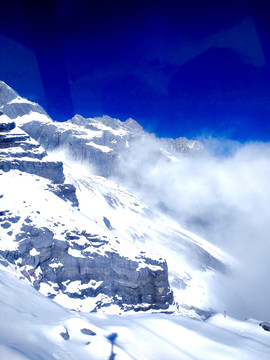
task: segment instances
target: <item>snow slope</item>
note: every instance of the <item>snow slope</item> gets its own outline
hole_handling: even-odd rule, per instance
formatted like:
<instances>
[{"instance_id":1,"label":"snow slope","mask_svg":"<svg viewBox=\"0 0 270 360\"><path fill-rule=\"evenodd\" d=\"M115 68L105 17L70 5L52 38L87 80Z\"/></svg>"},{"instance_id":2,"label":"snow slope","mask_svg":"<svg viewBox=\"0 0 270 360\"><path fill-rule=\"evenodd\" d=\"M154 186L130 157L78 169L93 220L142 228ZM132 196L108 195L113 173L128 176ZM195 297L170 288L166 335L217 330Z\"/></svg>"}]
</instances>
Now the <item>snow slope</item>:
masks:
<instances>
[{"instance_id":1,"label":"snow slope","mask_svg":"<svg viewBox=\"0 0 270 360\"><path fill-rule=\"evenodd\" d=\"M169 278L178 310L188 315L208 317L212 310L213 304L212 300L213 296L209 291L208 284L218 273L227 274L233 262L229 256L204 240L184 229L174 220L160 211L151 209L142 201L132 194L126 189L118 185L111 179L99 176L90 175L89 166L93 165L97 173L106 174L115 172L117 159L122 156L123 151L129 151L129 147L134 139L143 138L147 135L136 121L129 119L125 122L105 116L101 118L93 118L85 119L78 115L64 123L53 122L47 115L32 110L14 119L16 123L41 143L49 151L50 155L54 154L56 159L65 162L64 171L67 183L75 185L81 215L90 220L92 224L97 224L105 231L106 237L113 237L119 251L132 258L135 245L141 252L157 259L161 256L167 260L169 269ZM168 161L177 161L177 153L196 153L202 151L199 142L182 139L160 139L152 150L157 158L161 157ZM47 286L42 285L41 290L48 295L52 290ZM20 104L21 99L17 97L12 102ZM76 255L76 249L69 249L70 254ZM82 290L83 284L77 283L78 291ZM54 293L56 302L60 297ZM62 223L60 219L52 223ZM75 300L69 300L74 306ZM198 309L203 311L198 315ZM50 265L56 267L57 263ZM84 166L79 165L82 161Z\"/></svg>"},{"instance_id":2,"label":"snow slope","mask_svg":"<svg viewBox=\"0 0 270 360\"><path fill-rule=\"evenodd\" d=\"M118 333L118 339L117 343L129 355L126 359L150 360L155 359L161 360L165 359L172 360L203 360L207 359L212 360L243 360L268 359L270 355L269 333L263 332L259 326L259 322L251 319L244 321L239 321L232 318L225 318L220 313L203 322L177 315L153 314L124 315L120 317L110 316L97 316L90 314L86 317L97 326L99 326L108 331L112 331ZM96 353L96 359L103 359ZM123 358L120 356L115 358Z\"/></svg>"},{"instance_id":3,"label":"snow slope","mask_svg":"<svg viewBox=\"0 0 270 360\"><path fill-rule=\"evenodd\" d=\"M131 119L124 123L108 117L87 119L77 116L63 124L54 123L38 105L22 99L11 89L0 83L7 99L1 98L1 109L39 139L47 149L61 149L64 153L64 171L67 182L75 186L79 204L79 209L57 189L57 185L44 178L16 170L0 174L0 181L1 245L0 250L13 265L0 257L0 359L112 359L111 346L108 336L113 333L117 334L114 349L117 359L136 359L140 360L165 359L225 359L240 360L270 359L269 333L260 328L257 320L240 321L212 312L214 293L210 291L209 284L218 274L229 275L235 261L224 252L183 228L164 211L151 208L143 201L123 187L104 177L91 175L88 167L78 165L80 161L87 161L104 171L108 165L113 166L124 148L129 152L131 138L143 133L141 127ZM108 254L120 256L122 260L116 263L117 278L121 276L121 263L127 264L124 273L131 269L130 274L145 273L156 276L166 269L164 258L168 261L170 284L174 292L175 306L170 307L166 314L158 313L143 304L140 309L146 310L144 314L133 313L139 308L119 306L119 295L104 296L98 291L106 280L92 279L82 280L80 272L73 278L62 279L57 282L43 280L42 271L60 277L64 259L62 252L69 260L67 270L78 271L73 265L92 257L106 259ZM176 143L168 139L164 142L160 141L154 151L157 157L163 156L168 161L177 162L176 151L200 150L198 143L181 140ZM61 258L49 257L46 268L38 267L41 256L46 258L48 249L54 248L56 243ZM48 242L48 247L33 246L32 239L38 235L40 244ZM179 314L206 320L202 322ZM25 257L16 258L19 250ZM30 240L25 244L20 243L22 239ZM78 310L83 312L70 311L66 308ZM97 309L100 313L88 313ZM39 231L33 233L31 226ZM30 284L40 289L39 293ZM69 158L77 159L76 164ZM163 288L156 288L162 292Z\"/></svg>"},{"instance_id":4,"label":"snow slope","mask_svg":"<svg viewBox=\"0 0 270 360\"><path fill-rule=\"evenodd\" d=\"M19 280L16 273L9 266L5 267L0 265L0 316L1 320L0 325L0 358L4 360L11 360L42 359L46 360L57 359L73 360L78 359L95 359L91 355L90 346L86 344L93 341L96 336L91 336L83 334L80 329L88 329L99 335L104 343L103 331L92 325L89 320L83 318L77 313L63 308L51 300L37 292L33 287L28 285L24 280ZM60 335L68 332L70 339L67 341Z\"/></svg>"},{"instance_id":5,"label":"snow slope","mask_svg":"<svg viewBox=\"0 0 270 360\"><path fill-rule=\"evenodd\" d=\"M0 348L1 352L0 358L4 360L82 360L87 359L100 360L109 359L111 352L111 346L107 337L113 333L117 334L115 345L113 350L118 360L180 360L208 360L252 360L256 359L267 360L270 356L269 332L264 331L255 320L240 321L218 314L203 322L177 315L161 314L133 314L120 316L100 314L90 314L73 312L62 307L38 292L24 281L19 279L11 268L0 265Z\"/></svg>"},{"instance_id":6,"label":"snow slope","mask_svg":"<svg viewBox=\"0 0 270 360\"><path fill-rule=\"evenodd\" d=\"M19 268L24 277L42 293L53 298L57 302L69 308L84 311L90 311L96 308L96 305L104 303L106 307L112 303L120 302L123 296L123 302L134 304L134 298L124 300L124 295L128 295L129 287L133 289L136 297L136 287L141 296L150 295L150 286L148 276L153 277L153 287L161 275L163 280L158 286L162 287L162 293L168 285L166 277L166 264L164 260L152 253L150 258L132 243L127 247L124 239L110 232L104 224L100 225L84 213L80 211L69 201L65 201L53 192L54 185L47 179L17 171L0 172L0 183L1 195L0 200L1 218L0 237L1 235L0 252L15 266ZM143 281L148 288L139 290ZM112 285L117 287L115 294ZM120 311L119 306L115 307Z\"/></svg>"},{"instance_id":7,"label":"snow slope","mask_svg":"<svg viewBox=\"0 0 270 360\"><path fill-rule=\"evenodd\" d=\"M161 212L151 209L140 199L121 186L106 178L89 174L88 169L76 163L65 160L64 171L67 181L75 186L81 212L85 214L96 223L107 227L111 234L120 237L122 244L127 251L131 246L135 245L147 254L157 254L167 259L170 284L173 290L178 309L183 313L193 316L197 316L195 309L204 309L206 312L205 317L212 306L212 294L208 290L208 283L219 273L224 274L229 273L231 268L236 262L230 256L201 238L183 228L176 222ZM58 160L63 154L54 154Z\"/></svg>"}]
</instances>

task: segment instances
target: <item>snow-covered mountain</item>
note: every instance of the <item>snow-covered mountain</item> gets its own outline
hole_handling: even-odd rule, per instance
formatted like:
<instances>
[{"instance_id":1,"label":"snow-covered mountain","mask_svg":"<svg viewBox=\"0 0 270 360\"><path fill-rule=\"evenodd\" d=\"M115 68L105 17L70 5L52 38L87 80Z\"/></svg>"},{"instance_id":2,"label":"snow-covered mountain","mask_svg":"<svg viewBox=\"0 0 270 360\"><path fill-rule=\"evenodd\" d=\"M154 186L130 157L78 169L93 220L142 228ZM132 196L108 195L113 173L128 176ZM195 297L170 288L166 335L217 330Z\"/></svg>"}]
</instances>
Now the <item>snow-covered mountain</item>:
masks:
<instances>
[{"instance_id":1,"label":"snow-covered mountain","mask_svg":"<svg viewBox=\"0 0 270 360\"><path fill-rule=\"evenodd\" d=\"M63 124L53 121L39 105L22 98L2 81L0 87L1 108L0 127L0 276L9 278L10 288L3 281L0 285L0 291L9 296L14 310L8 310L13 317L20 305L14 300L12 293L18 287L22 298L29 293L30 303L40 303L41 311L24 310L25 316L20 315L20 321L33 333L41 321L45 330L38 331L40 339L53 348L48 354L36 341L30 341L31 350L20 342L16 331L16 347L8 346L12 335L8 332L1 346L11 359L33 358L33 352L44 352L42 359L57 358L61 359L86 358L100 359L109 356L110 342L103 338L118 326L114 318L94 318L82 313L74 313L61 307L84 312L118 313L143 311L182 314L205 320L215 312L212 299L214 295L208 284L219 274L228 275L235 262L230 256L200 237L183 228L163 205L152 207L150 203L125 187L125 175L119 164L127 159L132 159L137 144L150 141L152 158L168 162L177 162L179 156L192 157L201 156L206 150L198 141L183 139L157 139L151 143L153 136L146 133L136 121L129 119L124 122L107 116L86 119L78 115ZM220 338L224 338L224 332L233 330L234 325L247 329L253 337L257 322L227 324L218 317L209 319L206 331L211 338L206 341L218 343L213 347L215 356L225 350L226 344L217 337L213 340L213 328L221 327ZM119 359L146 359L159 358L155 352L147 350L150 355L144 355L132 347L126 346L124 341L118 349ZM173 339L168 349L172 359L193 357L204 359L203 350L200 355L187 346L183 352ZM147 328L149 321L154 326L168 321L160 315L154 321L149 318L138 318ZM193 325L192 320L183 320L181 329L185 337ZM179 320L170 320L167 328L171 331L179 330ZM258 347L260 354L268 354L270 350L262 341ZM122 327L130 326L132 318L124 317ZM29 326L28 316L35 316L38 322ZM157 338L148 332L147 336L151 345ZM242 358L251 359L248 354L238 351ZM239 341L239 335L233 332L232 341ZM54 322L43 317L57 316ZM95 341L93 334L99 332L100 336ZM135 324L130 334L138 330ZM143 337L146 331L140 330L139 334ZM84 322L96 323L92 327ZM107 333L99 329L107 327ZM126 337L119 328L122 338ZM161 355L166 353L159 348ZM10 330L6 320L5 327ZM134 179L138 184L141 179Z\"/></svg>"},{"instance_id":2,"label":"snow-covered mountain","mask_svg":"<svg viewBox=\"0 0 270 360\"><path fill-rule=\"evenodd\" d=\"M85 161L96 167L96 171L103 176L108 176L114 173L115 164L121 153L129 148L130 142L146 136L146 134L141 126L134 119L128 119L124 122L107 116L86 119L79 115L76 115L71 119L63 123L52 121L43 109L37 104L22 98L13 90L4 83L0 81L0 97L1 95L0 109L8 116L12 119L16 119L16 123L33 138L39 142L46 150L51 151L63 147L68 156L77 161ZM162 156L168 159L175 152L190 155L200 153L204 151L204 147L199 141L193 140L189 140L185 138L169 139L160 139L160 147L156 156Z\"/></svg>"},{"instance_id":3,"label":"snow-covered mountain","mask_svg":"<svg viewBox=\"0 0 270 360\"><path fill-rule=\"evenodd\" d=\"M44 109L36 103L34 103L26 99L19 96L18 93L2 81L0 81L0 107L3 113L7 115L10 119L14 119L19 116L22 116L27 113L30 113L31 111L48 116Z\"/></svg>"},{"instance_id":4,"label":"snow-covered mountain","mask_svg":"<svg viewBox=\"0 0 270 360\"><path fill-rule=\"evenodd\" d=\"M118 120L107 117L88 119L77 116L65 123L55 123L44 113L34 111L35 104L23 115L19 106L23 101L18 97L11 99L6 95L8 87L2 83L8 102L2 106L2 112L17 102L16 113L22 114L13 120L21 129L14 128L2 136L8 137L15 131L26 131L41 143L51 155L38 160L44 163L62 164L59 158L64 160L63 173L59 170L61 181L55 179L53 184L44 179L30 175L27 168L17 169L26 173L7 172L2 178L3 199L6 203L2 220L7 245L3 250L16 265L20 265L24 276L42 292L55 300L72 308L87 310L101 304L99 296L109 296L112 302L128 308L128 304L157 308L165 308L174 303L174 310L179 309L194 316L208 316L211 305L211 297L207 290L207 283L215 272L227 273L231 258L204 240L184 229L174 220L161 211L149 208L147 204L111 179L97 175L91 175L87 167L94 167L98 174L115 173L118 159L130 150L130 145L136 140L148 136L136 122L130 119L123 123ZM178 153L194 156L204 150L202 145L198 142L185 139L160 139L158 148L154 149L156 156L173 162ZM124 286L133 288L131 292L126 288L123 293L116 287L123 286L124 279L128 280ZM15 187L16 183L24 184L24 191ZM11 209L12 198L16 199L16 208ZM174 295L174 299L167 279L168 275ZM150 271L148 280L144 280L145 274ZM106 262L109 251L111 259ZM41 175L34 170L31 174ZM167 276L167 263L169 264L169 272ZM21 148L24 140L17 145ZM130 285L134 280L139 283ZM21 207L17 206L21 198ZM118 268L123 268L122 275Z\"/></svg>"},{"instance_id":5,"label":"snow-covered mountain","mask_svg":"<svg viewBox=\"0 0 270 360\"><path fill-rule=\"evenodd\" d=\"M90 310L104 303L103 296L108 302L114 298L113 302L123 305L138 305L144 303L151 307L162 308L167 308L172 301L172 295L168 283L166 262L161 259L148 258L130 244L129 252L124 250L120 240L105 227L98 226L94 220L79 211L74 186L67 184L63 184L64 175L61 167L50 169L51 164L63 165L58 162L51 162L45 157L33 164L31 148L23 157L24 164L20 164L21 158L20 150L25 151L24 143L29 141L28 136L20 130L20 136L14 133L15 129L9 130L15 123L6 121L3 115L1 135L3 147L1 153L3 159L1 167L3 173L0 179L1 187L1 255L21 270L22 275L40 291L60 302L69 302L71 308ZM14 150L7 154L9 147ZM45 166L46 174L42 173ZM12 143L7 141L12 138ZM44 149L39 151L44 154Z\"/></svg>"}]
</instances>

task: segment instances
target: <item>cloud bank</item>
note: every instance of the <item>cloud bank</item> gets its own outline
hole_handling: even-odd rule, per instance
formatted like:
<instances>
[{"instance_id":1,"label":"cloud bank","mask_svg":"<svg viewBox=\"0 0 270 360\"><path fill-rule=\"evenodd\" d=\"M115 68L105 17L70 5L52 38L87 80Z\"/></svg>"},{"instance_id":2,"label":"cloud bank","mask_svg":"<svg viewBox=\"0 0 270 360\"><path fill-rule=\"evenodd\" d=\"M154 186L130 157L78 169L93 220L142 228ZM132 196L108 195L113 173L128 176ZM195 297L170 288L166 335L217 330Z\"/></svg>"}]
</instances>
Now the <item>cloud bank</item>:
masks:
<instances>
[{"instance_id":1,"label":"cloud bank","mask_svg":"<svg viewBox=\"0 0 270 360\"><path fill-rule=\"evenodd\" d=\"M169 155L160 140L151 135L147 136L131 144L129 150L121 156L117 171L123 184L138 194L145 201L149 204L165 211L175 218L184 227L203 237L236 258L239 262L239 266L230 277L217 279L212 285L213 297L217 299L215 305L219 311L227 310L231 315L239 317L252 317L263 319L270 318L270 284L268 280L270 269L270 185L270 143L253 143L241 144L225 140L207 139L205 142L209 152L199 156L189 157L177 154Z\"/></svg>"}]
</instances>

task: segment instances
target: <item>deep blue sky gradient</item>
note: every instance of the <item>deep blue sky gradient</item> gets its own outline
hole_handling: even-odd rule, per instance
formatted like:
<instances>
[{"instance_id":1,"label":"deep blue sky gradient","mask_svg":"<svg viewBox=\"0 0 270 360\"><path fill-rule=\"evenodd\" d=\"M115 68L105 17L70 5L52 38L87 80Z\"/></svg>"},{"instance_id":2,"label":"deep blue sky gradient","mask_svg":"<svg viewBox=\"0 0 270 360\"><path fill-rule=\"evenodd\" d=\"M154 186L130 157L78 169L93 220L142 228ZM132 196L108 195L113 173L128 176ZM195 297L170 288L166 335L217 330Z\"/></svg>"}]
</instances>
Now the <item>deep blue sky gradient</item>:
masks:
<instances>
[{"instance_id":1,"label":"deep blue sky gradient","mask_svg":"<svg viewBox=\"0 0 270 360\"><path fill-rule=\"evenodd\" d=\"M24 0L1 0L0 47L0 79L6 82L23 96L40 103L54 120L63 121L78 113L84 116L94 116L106 114L124 120L130 117L134 118L148 130L160 136L178 137L182 136L193 137L204 135L222 136L240 141L255 140L270 141L270 83L269 79L270 41L269 23L270 3L265 1L192 1L140 1L119 0L95 1L71 0L42 0L38 1Z\"/></svg>"}]
</instances>

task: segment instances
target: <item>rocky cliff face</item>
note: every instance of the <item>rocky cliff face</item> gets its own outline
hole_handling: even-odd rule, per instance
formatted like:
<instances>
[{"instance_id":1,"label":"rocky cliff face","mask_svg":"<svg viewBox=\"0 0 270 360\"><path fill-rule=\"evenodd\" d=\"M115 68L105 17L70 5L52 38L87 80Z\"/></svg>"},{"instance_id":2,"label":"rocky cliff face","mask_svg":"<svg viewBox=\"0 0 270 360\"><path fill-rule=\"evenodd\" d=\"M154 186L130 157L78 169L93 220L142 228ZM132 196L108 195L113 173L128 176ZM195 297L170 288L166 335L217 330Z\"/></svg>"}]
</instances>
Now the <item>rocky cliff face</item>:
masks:
<instances>
[{"instance_id":1,"label":"rocky cliff face","mask_svg":"<svg viewBox=\"0 0 270 360\"><path fill-rule=\"evenodd\" d=\"M99 175L107 177L114 174L114 170L117 164L117 160L122 153L129 150L130 145L135 141L144 137L146 133L140 125L134 119L128 119L124 122L107 116L92 118L84 118L80 115L76 115L71 119L63 123L53 121L39 105L22 98L4 83L0 81L0 97L2 96L0 108L4 113L13 119L16 119L16 123L27 133L41 144L48 151L59 149L64 149L70 158L76 161L83 161L94 166ZM205 151L203 146L199 141L189 140L185 138L171 139L162 138L160 142L161 149L159 155L167 157L166 152L174 153L174 152L186 155L194 155Z\"/></svg>"},{"instance_id":2,"label":"rocky cliff face","mask_svg":"<svg viewBox=\"0 0 270 360\"><path fill-rule=\"evenodd\" d=\"M41 114L47 115L44 109L36 103L31 102L26 99L20 97L19 94L2 81L0 81L0 107L4 114L6 114L10 119L14 119L20 116L34 112Z\"/></svg>"},{"instance_id":3,"label":"rocky cliff face","mask_svg":"<svg viewBox=\"0 0 270 360\"><path fill-rule=\"evenodd\" d=\"M3 257L20 270L22 276L30 282L33 286L44 294L73 309L89 311L112 305L118 305L119 310L140 309L165 309L172 303L173 298L168 281L168 271L166 262L160 258L151 258L131 245L131 252L127 253L121 249L121 241L105 230L93 223L77 210L71 207L71 202L65 202L53 193L47 180L42 180L32 175L11 171L5 174L0 172L1 195L0 230L1 238L0 253ZM24 187L24 196L12 186L19 183ZM16 206L12 208L12 201L16 201Z\"/></svg>"},{"instance_id":4,"label":"rocky cliff face","mask_svg":"<svg viewBox=\"0 0 270 360\"><path fill-rule=\"evenodd\" d=\"M16 118L17 125L43 144L48 151L58 149L68 156L64 166L64 172L67 183L58 180L54 182L42 177L42 172L37 176L27 168L0 172L0 218L1 254L18 268L25 278L41 292L58 302L73 309L88 311L112 305L125 310L130 309L167 308L173 300L184 314L201 317L209 315L207 284L217 272L227 273L230 259L221 251L180 226L178 222L170 218L170 212L161 208L150 208L133 194L105 176L116 173L118 159L132 161L137 149L143 157L146 151L151 151L154 159L176 162L178 156L192 156L203 151L202 145L198 142L185 139L152 139L132 118L124 122L108 117L85 119L78 115L64 123L53 122L46 114L32 111ZM30 159L43 162L51 160L40 147L29 148L29 142L34 142L22 131L16 141L21 146L13 146L10 140L4 149L6 159L16 149L17 156L16 161ZM101 176L93 176L80 165L81 160L94 165ZM20 130L10 124L5 130L5 138ZM168 261L169 271L166 262L152 252L160 254ZM174 300L168 281L168 277L174 293ZM140 166L140 161L131 164ZM15 98L14 103L22 100ZM69 156L74 162L68 162ZM5 111L10 104L6 103ZM24 189L23 196L20 189Z\"/></svg>"},{"instance_id":5,"label":"rocky cliff face","mask_svg":"<svg viewBox=\"0 0 270 360\"><path fill-rule=\"evenodd\" d=\"M94 166L99 175L107 177L113 175L119 156L129 149L134 141L142 139L146 134L141 127L135 120L129 119L124 122L106 116L86 119L79 115L74 116L73 118L64 123L53 122L49 119L35 120L34 114L25 121L19 121L20 127L40 143L46 150L64 149L70 158L77 161L83 161ZM176 139L161 139L160 144L161 148L158 155L164 157L164 152L162 148L167 152L174 153L174 152L189 155L194 155L204 151L203 145L197 141L192 141L185 138L180 138Z\"/></svg>"},{"instance_id":6,"label":"rocky cliff face","mask_svg":"<svg viewBox=\"0 0 270 360\"><path fill-rule=\"evenodd\" d=\"M95 298L100 294L110 300L108 306L113 303L119 305L123 309L143 309L151 308L158 309L167 308L172 301L172 294L169 288L167 266L163 259L155 260L146 257L140 254L133 260L119 255L116 251L108 249L103 255L95 251L110 243L105 237L101 238L96 234L74 231L65 231L61 240L57 240L54 233L46 227L36 227L31 220L27 218L14 238L18 246L17 250L1 250L0 254L11 263L20 267L22 275L30 281L38 290L43 290L47 285L47 295L52 298L63 294L68 298L82 300ZM0 217L0 225L5 229L9 229L11 224L19 221L18 217L14 217L11 213L7 212ZM95 303L94 308L104 306L100 300Z\"/></svg>"},{"instance_id":7,"label":"rocky cliff face","mask_svg":"<svg viewBox=\"0 0 270 360\"><path fill-rule=\"evenodd\" d=\"M73 185L64 183L63 163L51 161L43 148L21 129L17 129L14 122L5 115L0 115L0 255L19 269L22 277L28 281L38 290L66 306L79 310L89 311L114 304L118 306L119 310L166 309L174 300L169 286L167 265L164 260L151 258L135 249L132 256L119 248L120 240L104 234L111 229L108 219L104 224L104 231L78 210L79 203Z\"/></svg>"},{"instance_id":8,"label":"rocky cliff face","mask_svg":"<svg viewBox=\"0 0 270 360\"><path fill-rule=\"evenodd\" d=\"M16 128L15 123L9 119L6 115L0 115L0 169L6 172L12 170L17 170L44 177L49 179L56 183L63 183L64 181L63 166L61 162L57 162L44 159L47 155L45 151L37 142L30 138L30 136L20 129Z\"/></svg>"}]
</instances>

